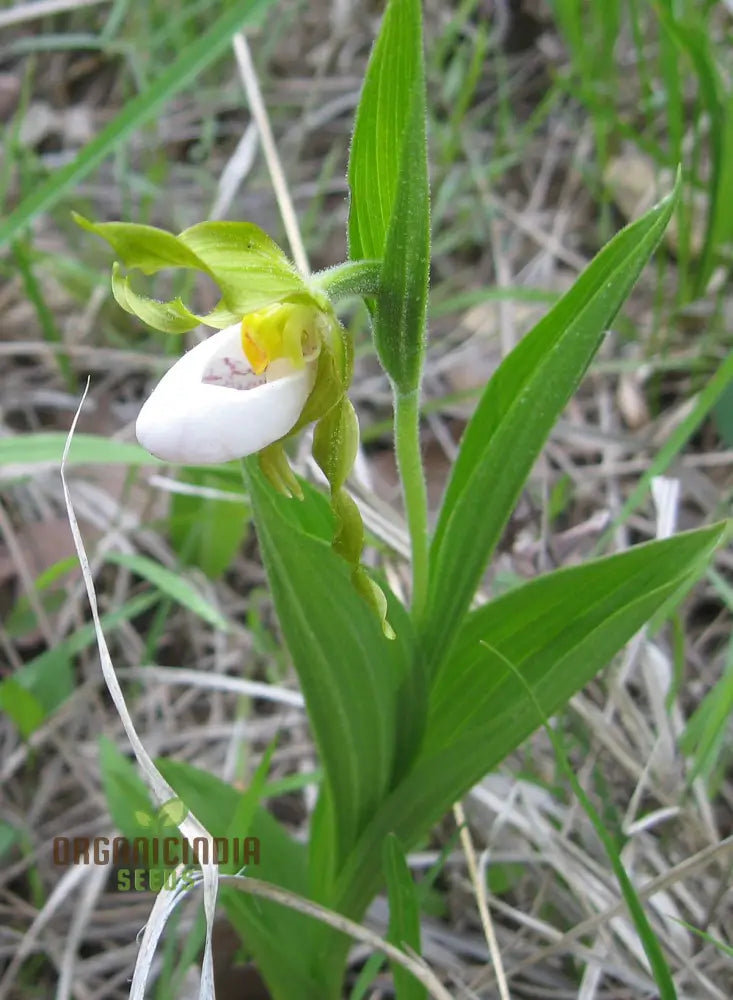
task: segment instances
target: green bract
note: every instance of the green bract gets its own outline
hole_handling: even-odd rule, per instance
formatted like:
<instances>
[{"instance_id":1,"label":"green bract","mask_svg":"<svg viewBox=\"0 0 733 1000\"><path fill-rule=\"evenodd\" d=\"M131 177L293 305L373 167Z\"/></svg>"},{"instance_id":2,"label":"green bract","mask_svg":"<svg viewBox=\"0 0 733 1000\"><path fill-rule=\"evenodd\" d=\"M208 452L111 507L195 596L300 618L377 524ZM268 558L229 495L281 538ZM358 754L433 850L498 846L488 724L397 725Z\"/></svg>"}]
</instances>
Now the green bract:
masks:
<instances>
[{"instance_id":1,"label":"green bract","mask_svg":"<svg viewBox=\"0 0 733 1000\"><path fill-rule=\"evenodd\" d=\"M425 343L425 324L430 256L430 201L427 157L425 91L421 6L418 0L388 4L382 28L369 63L356 119L349 163L351 198L348 224L349 254L352 260L383 258L379 292L373 304L374 342L380 361L399 395L412 393L419 387Z\"/></svg>"}]
</instances>

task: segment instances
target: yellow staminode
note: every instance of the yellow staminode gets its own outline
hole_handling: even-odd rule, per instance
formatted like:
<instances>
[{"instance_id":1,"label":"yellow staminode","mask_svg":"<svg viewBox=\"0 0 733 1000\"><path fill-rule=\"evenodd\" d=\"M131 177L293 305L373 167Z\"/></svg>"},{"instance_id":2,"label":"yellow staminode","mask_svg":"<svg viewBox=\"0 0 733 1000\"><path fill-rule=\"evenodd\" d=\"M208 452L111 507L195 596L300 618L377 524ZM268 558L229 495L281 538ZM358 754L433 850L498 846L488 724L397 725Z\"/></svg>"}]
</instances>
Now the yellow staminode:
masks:
<instances>
[{"instance_id":1,"label":"yellow staminode","mask_svg":"<svg viewBox=\"0 0 733 1000\"><path fill-rule=\"evenodd\" d=\"M271 362L280 359L287 359L297 370L304 366L306 356L311 354L317 347L317 330L320 311L313 306L289 303L280 303L243 317L241 327L242 349L255 374L262 374Z\"/></svg>"}]
</instances>

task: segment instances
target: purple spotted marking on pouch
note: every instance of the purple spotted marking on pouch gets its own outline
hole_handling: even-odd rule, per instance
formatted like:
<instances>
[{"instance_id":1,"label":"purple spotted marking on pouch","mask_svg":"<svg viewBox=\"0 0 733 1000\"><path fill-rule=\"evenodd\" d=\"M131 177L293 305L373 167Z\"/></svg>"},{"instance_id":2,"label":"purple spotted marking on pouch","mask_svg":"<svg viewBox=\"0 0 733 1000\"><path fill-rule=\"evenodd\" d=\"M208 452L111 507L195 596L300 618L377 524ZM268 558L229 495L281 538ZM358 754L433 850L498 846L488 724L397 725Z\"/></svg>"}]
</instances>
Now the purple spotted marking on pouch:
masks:
<instances>
[{"instance_id":1,"label":"purple spotted marking on pouch","mask_svg":"<svg viewBox=\"0 0 733 1000\"><path fill-rule=\"evenodd\" d=\"M225 356L212 359L203 376L202 382L240 390L247 390L256 388L266 383L265 375L256 375L243 360Z\"/></svg>"}]
</instances>

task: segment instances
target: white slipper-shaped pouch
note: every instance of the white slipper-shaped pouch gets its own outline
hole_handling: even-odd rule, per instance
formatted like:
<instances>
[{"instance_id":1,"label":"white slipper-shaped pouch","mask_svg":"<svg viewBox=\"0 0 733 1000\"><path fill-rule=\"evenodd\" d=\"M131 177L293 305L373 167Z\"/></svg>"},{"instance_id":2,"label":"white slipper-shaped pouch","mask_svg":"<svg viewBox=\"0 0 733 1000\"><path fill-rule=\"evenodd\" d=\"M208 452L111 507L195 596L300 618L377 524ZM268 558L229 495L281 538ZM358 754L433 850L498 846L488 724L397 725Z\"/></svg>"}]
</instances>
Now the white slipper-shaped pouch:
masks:
<instances>
[{"instance_id":1,"label":"white slipper-shaped pouch","mask_svg":"<svg viewBox=\"0 0 733 1000\"><path fill-rule=\"evenodd\" d=\"M167 371L143 406L136 422L136 433L139 443L156 457L172 463L196 465L220 463L254 454L285 436L296 424L314 384L317 360L307 361L304 367L296 368L285 358L273 360L261 375L255 374L243 350L241 325L237 324L221 330L189 351Z\"/></svg>"}]
</instances>

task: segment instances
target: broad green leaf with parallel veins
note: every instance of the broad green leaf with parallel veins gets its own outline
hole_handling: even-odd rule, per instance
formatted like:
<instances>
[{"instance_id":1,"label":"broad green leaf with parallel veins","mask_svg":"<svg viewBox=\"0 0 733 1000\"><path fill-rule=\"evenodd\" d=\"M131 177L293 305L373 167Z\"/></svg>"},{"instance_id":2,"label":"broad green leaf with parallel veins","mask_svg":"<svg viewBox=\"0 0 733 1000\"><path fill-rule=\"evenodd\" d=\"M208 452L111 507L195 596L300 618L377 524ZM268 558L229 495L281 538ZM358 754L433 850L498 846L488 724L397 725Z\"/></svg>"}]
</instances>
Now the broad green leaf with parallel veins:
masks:
<instances>
[{"instance_id":1,"label":"broad green leaf with parallel veins","mask_svg":"<svg viewBox=\"0 0 733 1000\"><path fill-rule=\"evenodd\" d=\"M449 648L528 475L553 426L584 375L609 326L660 239L672 213L679 188L679 180L674 192L642 218L620 232L596 257L565 296L521 342L503 362L490 381L465 432L447 489L431 549L430 591L425 619L426 645L435 669Z\"/></svg>"},{"instance_id":2,"label":"broad green leaf with parallel veins","mask_svg":"<svg viewBox=\"0 0 733 1000\"><path fill-rule=\"evenodd\" d=\"M403 606L388 594L388 614L397 635L393 641L384 637L377 616L354 588L347 563L331 549L332 516L325 498L303 482L304 501L298 502L282 498L267 487L254 461L248 458L244 465L261 551L281 628L300 680L325 775L313 821L309 864L311 897L330 906L334 882L343 863L382 800L415 758L425 724L426 693L409 617ZM318 996L335 997L345 958L348 940L321 926L311 938L312 966L319 971L323 986Z\"/></svg>"},{"instance_id":3,"label":"broad green leaf with parallel veins","mask_svg":"<svg viewBox=\"0 0 733 1000\"><path fill-rule=\"evenodd\" d=\"M640 545L618 555L559 570L530 581L468 615L460 631L450 657L433 682L427 740L430 745L448 744L462 732L489 725L496 705L497 685L515 683L499 662L503 656L514 664L524 676L537 678L537 684L545 684L543 673L551 664L553 672L562 668L569 679L579 670L599 670L608 654L599 638L607 628L614 634L620 609L626 609L627 615L636 601L677 580L684 566L700 562L721 542L725 528L719 525L699 531L684 533L667 540Z\"/></svg>"},{"instance_id":4,"label":"broad green leaf with parallel veins","mask_svg":"<svg viewBox=\"0 0 733 1000\"><path fill-rule=\"evenodd\" d=\"M335 905L344 912L358 917L379 887L382 844L388 833L395 833L407 849L477 781L523 741L539 724L537 703L548 718L564 706L678 589L700 574L706 561L726 536L728 525L717 525L653 543L601 560L544 576L506 594L470 615L437 679L431 698L430 718L418 759L378 810L345 864L337 883ZM527 684L534 693L537 705L527 692Z\"/></svg>"},{"instance_id":5,"label":"broad green leaf with parallel veins","mask_svg":"<svg viewBox=\"0 0 733 1000\"><path fill-rule=\"evenodd\" d=\"M272 493L251 458L244 463L260 546L284 636L298 673L332 797L335 830L333 866L336 871L392 782L396 761L397 706L400 688L408 679L410 647L405 635L405 622L394 623L400 635L397 642L384 638L378 620L350 583L348 565L322 540L297 527L302 508L308 506L308 498L297 504Z\"/></svg>"}]
</instances>

